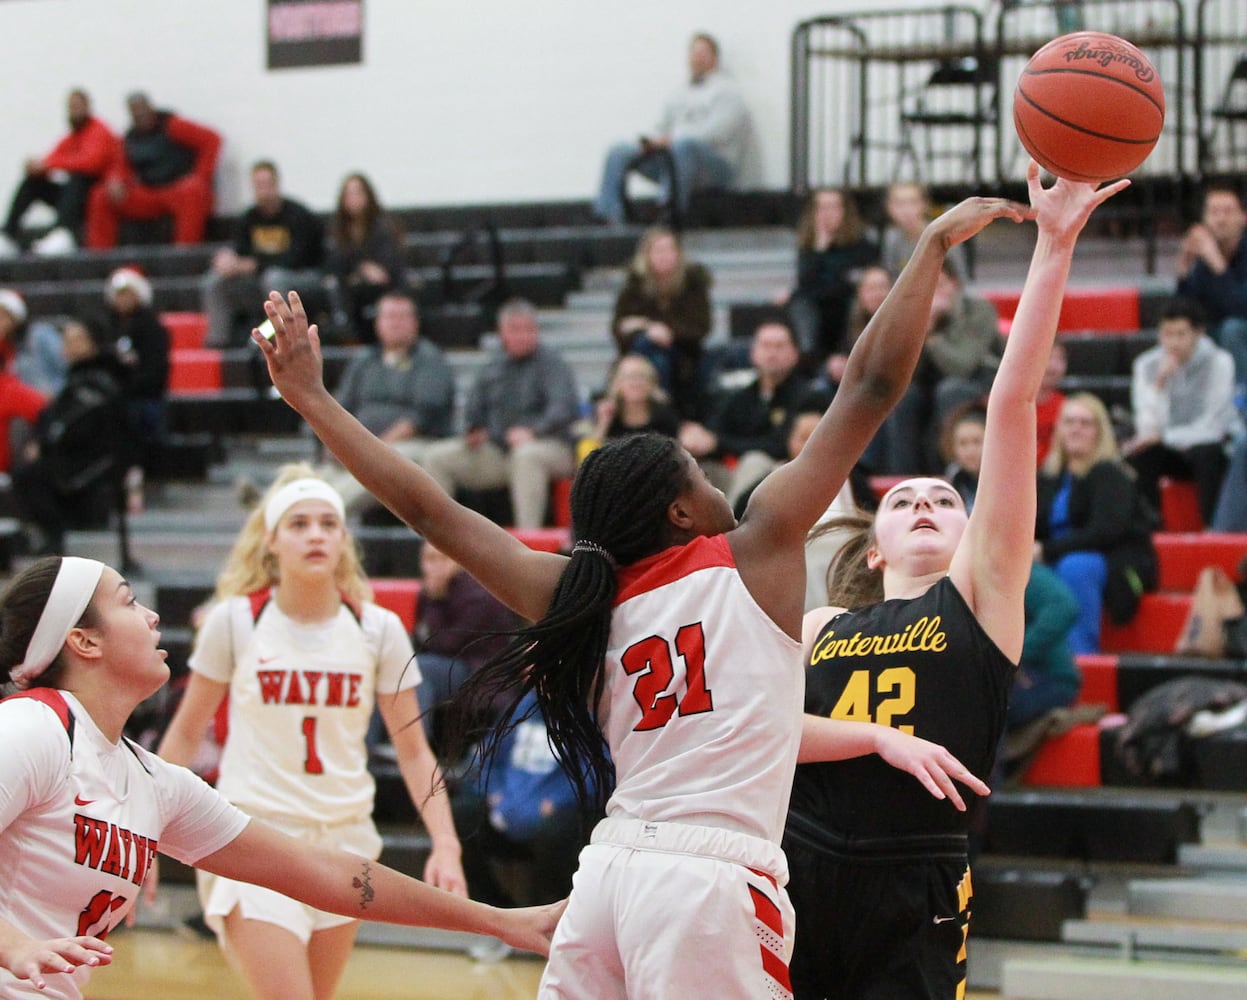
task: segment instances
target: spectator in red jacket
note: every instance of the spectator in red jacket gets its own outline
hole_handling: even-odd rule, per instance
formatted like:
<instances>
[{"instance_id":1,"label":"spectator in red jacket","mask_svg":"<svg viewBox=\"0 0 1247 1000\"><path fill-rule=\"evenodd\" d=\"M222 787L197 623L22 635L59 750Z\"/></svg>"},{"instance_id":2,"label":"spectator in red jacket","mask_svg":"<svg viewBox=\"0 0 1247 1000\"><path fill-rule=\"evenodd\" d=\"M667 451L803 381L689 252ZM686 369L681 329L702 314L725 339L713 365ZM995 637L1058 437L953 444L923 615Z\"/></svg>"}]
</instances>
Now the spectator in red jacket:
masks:
<instances>
[{"instance_id":1,"label":"spectator in red jacket","mask_svg":"<svg viewBox=\"0 0 1247 1000\"><path fill-rule=\"evenodd\" d=\"M27 309L21 296L9 289L0 289L0 473L7 473L11 467L10 436L14 420L33 425L47 402L44 394L26 384L10 371L8 363L12 357L14 340L27 318Z\"/></svg>"},{"instance_id":2,"label":"spectator in red jacket","mask_svg":"<svg viewBox=\"0 0 1247 1000\"><path fill-rule=\"evenodd\" d=\"M171 112L154 108L146 94L136 93L126 99L133 123L120 144L120 150L103 184L93 189L88 200L86 223L86 246L98 249L116 246L121 219L149 220L171 215L173 219L173 239L178 245L202 242L207 221L214 204L213 176L222 139L217 132Z\"/></svg>"},{"instance_id":3,"label":"spectator in red jacket","mask_svg":"<svg viewBox=\"0 0 1247 1000\"><path fill-rule=\"evenodd\" d=\"M20 251L20 229L22 218L33 204L41 202L56 210L56 226L49 234L31 244L35 253L50 254L70 252L76 247L85 214L89 192L104 175L115 158L118 145L117 137L103 121L93 116L89 96L80 88L69 93L67 104L69 131L43 158L34 157L26 161L24 178L14 195L0 241L0 256L11 256Z\"/></svg>"}]
</instances>

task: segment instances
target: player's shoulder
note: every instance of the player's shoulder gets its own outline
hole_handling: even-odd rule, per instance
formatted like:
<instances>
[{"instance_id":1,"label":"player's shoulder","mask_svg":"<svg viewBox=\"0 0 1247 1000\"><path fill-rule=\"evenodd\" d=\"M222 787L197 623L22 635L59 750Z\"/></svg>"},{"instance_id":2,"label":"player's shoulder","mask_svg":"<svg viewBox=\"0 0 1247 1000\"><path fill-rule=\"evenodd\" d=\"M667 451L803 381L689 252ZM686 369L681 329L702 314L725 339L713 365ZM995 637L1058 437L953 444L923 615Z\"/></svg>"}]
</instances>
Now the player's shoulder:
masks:
<instances>
[{"instance_id":1,"label":"player's shoulder","mask_svg":"<svg viewBox=\"0 0 1247 1000\"><path fill-rule=\"evenodd\" d=\"M803 645L810 645L833 619L846 612L845 607L827 606L812 609L805 614L803 618L802 633Z\"/></svg>"}]
</instances>

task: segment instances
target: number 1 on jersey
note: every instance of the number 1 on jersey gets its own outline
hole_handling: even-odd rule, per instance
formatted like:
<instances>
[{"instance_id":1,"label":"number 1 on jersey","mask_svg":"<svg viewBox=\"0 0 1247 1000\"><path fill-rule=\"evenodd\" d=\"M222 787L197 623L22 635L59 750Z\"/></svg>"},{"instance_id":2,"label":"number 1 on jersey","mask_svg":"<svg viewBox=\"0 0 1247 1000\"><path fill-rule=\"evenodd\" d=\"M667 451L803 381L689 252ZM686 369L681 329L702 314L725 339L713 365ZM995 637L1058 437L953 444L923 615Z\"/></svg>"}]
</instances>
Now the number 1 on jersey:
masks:
<instances>
[{"instance_id":1,"label":"number 1 on jersey","mask_svg":"<svg viewBox=\"0 0 1247 1000\"><path fill-rule=\"evenodd\" d=\"M713 711L712 692L706 687L705 668L705 641L701 623L682 626L677 632L674 644L675 654L684 659L686 691L678 701L675 693L665 693L674 678L674 659L671 642L664 637L651 636L632 645L622 654L621 661L626 674L635 677L633 695L641 711L641 719L633 730L639 732L659 729L667 724L678 707L680 717Z\"/></svg>"},{"instance_id":2,"label":"number 1 on jersey","mask_svg":"<svg viewBox=\"0 0 1247 1000\"><path fill-rule=\"evenodd\" d=\"M322 774L324 770L324 765L318 753L316 743L316 729L317 719L313 716L305 716L302 722L302 730L305 741L305 771L310 774Z\"/></svg>"}]
</instances>

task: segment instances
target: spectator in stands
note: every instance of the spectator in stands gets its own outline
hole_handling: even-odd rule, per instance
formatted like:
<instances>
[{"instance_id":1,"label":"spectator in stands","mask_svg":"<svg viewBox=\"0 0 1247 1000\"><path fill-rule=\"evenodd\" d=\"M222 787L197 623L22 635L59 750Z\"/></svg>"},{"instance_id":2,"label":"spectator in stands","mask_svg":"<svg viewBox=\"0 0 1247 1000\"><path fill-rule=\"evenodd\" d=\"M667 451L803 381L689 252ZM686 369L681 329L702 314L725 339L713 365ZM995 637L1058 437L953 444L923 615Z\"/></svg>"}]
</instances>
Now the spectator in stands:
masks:
<instances>
[{"instance_id":1,"label":"spectator in stands","mask_svg":"<svg viewBox=\"0 0 1247 1000\"><path fill-rule=\"evenodd\" d=\"M462 683L506 644L505 631L520 625L519 619L449 556L425 540L420 553L421 586L413 638L421 675L418 697L423 710L422 720L429 743L435 746L435 710L450 699Z\"/></svg>"},{"instance_id":2,"label":"spectator in stands","mask_svg":"<svg viewBox=\"0 0 1247 1000\"><path fill-rule=\"evenodd\" d=\"M464 869L472 898L491 905L508 905L506 901L554 902L569 895L581 850L588 842L588 833L599 817L581 809L573 787L551 749L546 725L531 691L516 706L515 717L521 720L505 737L492 768L455 788L452 801L456 827L461 833ZM496 873L492 861L523 862L526 877L513 880L506 887Z\"/></svg>"},{"instance_id":3,"label":"spectator in stands","mask_svg":"<svg viewBox=\"0 0 1247 1000\"><path fill-rule=\"evenodd\" d=\"M1218 500L1210 526L1215 532L1247 532L1247 436L1236 444L1230 456Z\"/></svg>"},{"instance_id":4,"label":"spectator in stands","mask_svg":"<svg viewBox=\"0 0 1247 1000\"><path fill-rule=\"evenodd\" d=\"M788 318L805 359L815 366L831 353L847 356L852 345L845 343L849 310L864 269L879 260L879 247L867 237L866 227L851 192L845 189L820 188L810 191L798 225L797 284L787 300Z\"/></svg>"},{"instance_id":5,"label":"spectator in stands","mask_svg":"<svg viewBox=\"0 0 1247 1000\"><path fill-rule=\"evenodd\" d=\"M0 341L7 340L12 352L9 367L21 381L49 397L54 396L64 384L67 368L62 349L61 329L59 323L51 319L32 318L28 321L18 324L16 330L9 333L0 332ZM0 290L0 310L7 311L1 301L8 295L18 295L8 290ZM5 326L4 321L0 318L0 326ZM24 301L20 307L24 313Z\"/></svg>"},{"instance_id":6,"label":"spectator in stands","mask_svg":"<svg viewBox=\"0 0 1247 1000\"><path fill-rule=\"evenodd\" d=\"M328 235L325 279L328 285L335 332L340 339L351 341L371 338L371 325L367 316L383 293L390 289L403 286L405 265L402 233L395 221L383 211L370 180L362 173L352 173L343 181Z\"/></svg>"},{"instance_id":7,"label":"spectator in stands","mask_svg":"<svg viewBox=\"0 0 1247 1000\"><path fill-rule=\"evenodd\" d=\"M251 181L255 202L240 218L232 247L222 248L215 254L203 288L203 304L209 322L204 345L212 347L244 346L249 342L249 332L256 324L255 305L268 291L277 290L284 294L296 289L308 302L321 281L325 252L323 227L317 216L299 202L282 194L277 166L270 161L257 161L251 168Z\"/></svg>"},{"instance_id":8,"label":"spectator in stands","mask_svg":"<svg viewBox=\"0 0 1247 1000\"><path fill-rule=\"evenodd\" d=\"M986 422L986 408L981 400L971 400L954 410L946 421L941 434L941 456L947 464L943 474L961 497L968 513L972 511L978 487Z\"/></svg>"},{"instance_id":9,"label":"spectator in stands","mask_svg":"<svg viewBox=\"0 0 1247 1000\"><path fill-rule=\"evenodd\" d=\"M118 501L120 479L131 458L125 394L126 375L110 346L102 318L67 322L63 332L63 350L69 369L64 387L39 415L33 440L26 445L25 463L13 469L13 492L24 521L39 532L31 547L39 556L62 553L66 529L105 526Z\"/></svg>"},{"instance_id":10,"label":"spectator in stands","mask_svg":"<svg viewBox=\"0 0 1247 1000\"><path fill-rule=\"evenodd\" d=\"M614 145L608 153L594 210L598 218L615 223L625 220L623 188L628 172L634 169L650 179L662 181L668 206L672 206L672 182L675 186L675 210L681 218L686 212L691 194L697 190L728 187L735 180L749 143L750 124L747 110L736 83L719 69L719 45L709 34L698 34L691 39L688 58L690 82L669 100L655 129L638 140ZM675 177L669 176L673 164Z\"/></svg>"},{"instance_id":11,"label":"spectator in stands","mask_svg":"<svg viewBox=\"0 0 1247 1000\"><path fill-rule=\"evenodd\" d=\"M895 279L913 254L918 239L931 216L932 208L928 191L923 185L911 182L895 182L888 187L885 199L885 210L888 220L883 236L881 253L883 265ZM969 277L965 244L950 248L946 260L957 281L964 285Z\"/></svg>"},{"instance_id":12,"label":"spectator in stands","mask_svg":"<svg viewBox=\"0 0 1247 1000\"><path fill-rule=\"evenodd\" d=\"M702 344L710 332L712 323L709 292L713 280L703 265L686 260L676 233L667 227L652 227L644 233L631 263L624 286L616 298L611 330L621 354L637 353L652 361L677 411L687 418L696 418L703 401Z\"/></svg>"},{"instance_id":13,"label":"spectator in stands","mask_svg":"<svg viewBox=\"0 0 1247 1000\"><path fill-rule=\"evenodd\" d=\"M127 412L132 435L134 463L127 472L126 480L128 509L132 513L140 513L144 504L143 482L152 451L164 439L166 402L170 370L170 335L152 305L153 295L151 284L141 271L132 267L122 267L112 273L106 286L108 333L111 348L122 364L126 375Z\"/></svg>"},{"instance_id":14,"label":"spectator in stands","mask_svg":"<svg viewBox=\"0 0 1247 1000\"><path fill-rule=\"evenodd\" d=\"M1234 383L1234 359L1205 336L1204 310L1195 300L1174 299L1163 308L1159 322L1158 345L1138 356L1133 363L1132 396L1134 435L1121 449L1137 473L1140 490L1156 510L1160 510L1160 480L1163 476L1195 482L1204 524L1211 523L1227 463L1226 448L1230 438L1241 434L1242 425L1233 403Z\"/></svg>"},{"instance_id":15,"label":"spectator in stands","mask_svg":"<svg viewBox=\"0 0 1247 1000\"><path fill-rule=\"evenodd\" d=\"M1205 191L1201 221L1190 228L1181 242L1176 267L1178 276L1177 291L1179 295L1198 301L1206 312L1209 332L1219 345L1231 354L1235 363L1236 381L1240 388L1247 384L1247 217L1239 190L1233 184L1212 184Z\"/></svg>"},{"instance_id":16,"label":"spectator in stands","mask_svg":"<svg viewBox=\"0 0 1247 1000\"><path fill-rule=\"evenodd\" d=\"M1038 445L1037 457L1038 465L1042 465L1049 451L1065 396L1060 390L1060 386L1066 375L1068 363L1067 352L1063 341L1058 337L1054 342L1036 400Z\"/></svg>"},{"instance_id":17,"label":"spectator in stands","mask_svg":"<svg viewBox=\"0 0 1247 1000\"><path fill-rule=\"evenodd\" d=\"M639 355L625 355L615 360L606 391L595 405L595 419L592 429L577 442L577 462L608 439L652 431L676 438L680 425L679 416L670 404L659 382L657 371L651 362Z\"/></svg>"},{"instance_id":18,"label":"spectator in stands","mask_svg":"<svg viewBox=\"0 0 1247 1000\"><path fill-rule=\"evenodd\" d=\"M0 257L12 256L20 251L22 218L33 204L42 202L56 211L56 227L30 246L36 254L60 254L75 250L80 237L90 190L100 181L115 159L118 140L110 128L93 114L89 96L82 89L75 89L68 95L67 106L69 131L44 157L27 159L23 179L14 195L0 241Z\"/></svg>"},{"instance_id":19,"label":"spectator in stands","mask_svg":"<svg viewBox=\"0 0 1247 1000\"><path fill-rule=\"evenodd\" d=\"M86 245L96 250L116 246L122 219L150 220L172 215L174 244L201 243L214 201L214 173L221 144L219 133L166 110L156 110L145 93L134 93L126 99L133 124L123 138L119 152L103 183L93 188L88 198L86 217Z\"/></svg>"},{"instance_id":20,"label":"spectator in stands","mask_svg":"<svg viewBox=\"0 0 1247 1000\"><path fill-rule=\"evenodd\" d=\"M1022 652L1010 692L1007 713L1006 732L1029 724L1053 709L1072 706L1081 688L1081 676L1070 648L1070 633L1079 615L1078 599L1058 574L1037 560L1032 566L1024 594L1025 627Z\"/></svg>"},{"instance_id":21,"label":"spectator in stands","mask_svg":"<svg viewBox=\"0 0 1247 1000\"><path fill-rule=\"evenodd\" d=\"M575 462L570 433L580 407L575 377L570 365L555 349L541 343L537 312L530 302L514 298L499 308L497 326L503 350L480 371L469 397L465 413L465 435L429 446L422 466L451 496L458 487L481 490L509 487L515 526L534 529L545 524L551 482L572 475Z\"/></svg>"},{"instance_id":22,"label":"spectator in stands","mask_svg":"<svg viewBox=\"0 0 1247 1000\"><path fill-rule=\"evenodd\" d=\"M422 465L432 444L452 434L455 392L454 376L440 349L420 336L418 307L411 293L401 288L385 292L379 300L375 322L376 344L363 348L351 358L334 393L339 403L398 453ZM376 501L347 471L336 465L320 470L342 496L347 512L355 514L376 506Z\"/></svg>"},{"instance_id":23,"label":"spectator in stands","mask_svg":"<svg viewBox=\"0 0 1247 1000\"><path fill-rule=\"evenodd\" d=\"M996 310L991 303L965 294L961 282L946 261L928 317L928 335L918 369L903 400L888 418L882 430L884 471L890 474L908 475L934 472L939 466L936 437L940 428L959 405L985 395L990 388L1004 343L998 331Z\"/></svg>"},{"instance_id":24,"label":"spectator in stands","mask_svg":"<svg viewBox=\"0 0 1247 1000\"><path fill-rule=\"evenodd\" d=\"M107 316L109 323L109 341L127 373L126 387L132 427L144 445L154 444L164 435L166 398L170 369L170 335L153 306L153 293L150 281L138 268L122 267L113 271L106 286Z\"/></svg>"},{"instance_id":25,"label":"spectator in stands","mask_svg":"<svg viewBox=\"0 0 1247 1000\"><path fill-rule=\"evenodd\" d=\"M821 399L816 406L810 401L814 390L797 369L801 353L792 330L781 320L762 322L753 335L749 356L755 377L749 384L725 394L707 424L690 421L681 426L679 438L686 450L702 464L712 482L724 482L728 502L734 504L741 494L789 458L788 437L794 417L804 409L825 410L829 400ZM736 460L729 475L722 462Z\"/></svg>"},{"instance_id":26,"label":"spectator in stands","mask_svg":"<svg viewBox=\"0 0 1247 1000\"><path fill-rule=\"evenodd\" d=\"M1039 474L1035 557L1053 568L1078 599L1079 615L1070 635L1070 649L1076 654L1098 652L1102 609L1118 624L1132 620L1143 592L1156 586L1157 559L1151 536L1158 520L1138 487L1133 470L1120 459L1111 421L1102 400L1088 393L1074 393L1064 401L1051 449Z\"/></svg>"},{"instance_id":27,"label":"spectator in stands","mask_svg":"<svg viewBox=\"0 0 1247 1000\"><path fill-rule=\"evenodd\" d=\"M817 385L833 394L842 380L850 351L871 318L882 304L892 286L892 278L889 272L880 265L872 265L863 269L860 273L849 308L842 340L833 347L815 380Z\"/></svg>"},{"instance_id":28,"label":"spectator in stands","mask_svg":"<svg viewBox=\"0 0 1247 1000\"><path fill-rule=\"evenodd\" d=\"M47 394L28 384L14 371L15 345L27 320L27 309L24 301L18 293L10 289L0 289L0 474L8 473L11 466L12 444L21 444L47 402Z\"/></svg>"}]
</instances>

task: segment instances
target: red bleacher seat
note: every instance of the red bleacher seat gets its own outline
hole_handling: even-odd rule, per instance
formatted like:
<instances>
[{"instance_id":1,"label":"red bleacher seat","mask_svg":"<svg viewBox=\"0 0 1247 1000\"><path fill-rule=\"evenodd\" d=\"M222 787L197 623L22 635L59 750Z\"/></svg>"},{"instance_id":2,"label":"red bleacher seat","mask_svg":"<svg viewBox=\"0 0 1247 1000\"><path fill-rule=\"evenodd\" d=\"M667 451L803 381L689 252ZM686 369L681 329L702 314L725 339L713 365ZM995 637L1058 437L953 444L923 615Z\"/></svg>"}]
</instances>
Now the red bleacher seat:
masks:
<instances>
[{"instance_id":1,"label":"red bleacher seat","mask_svg":"<svg viewBox=\"0 0 1247 1000\"><path fill-rule=\"evenodd\" d=\"M374 602L398 615L410 635L414 630L421 583L417 578L382 578L369 580L374 593Z\"/></svg>"},{"instance_id":2,"label":"red bleacher seat","mask_svg":"<svg viewBox=\"0 0 1247 1000\"><path fill-rule=\"evenodd\" d=\"M1114 625L1105 619L1101 632L1101 651L1105 653L1139 652L1144 653L1172 653L1189 614L1192 598L1189 593L1149 593L1143 595L1139 609L1133 621L1123 626Z\"/></svg>"},{"instance_id":3,"label":"red bleacher seat","mask_svg":"<svg viewBox=\"0 0 1247 1000\"><path fill-rule=\"evenodd\" d=\"M193 349L182 348L170 351L169 392L174 394L218 390L222 387L222 363L220 350L199 348Z\"/></svg>"},{"instance_id":4,"label":"red bleacher seat","mask_svg":"<svg viewBox=\"0 0 1247 1000\"><path fill-rule=\"evenodd\" d=\"M1205 527L1199 505L1198 493L1194 482L1163 477L1160 482L1161 512L1162 529L1167 532L1200 532Z\"/></svg>"},{"instance_id":5,"label":"red bleacher seat","mask_svg":"<svg viewBox=\"0 0 1247 1000\"><path fill-rule=\"evenodd\" d=\"M1058 331L1090 330L1133 333L1139 331L1139 292L1137 287L1100 287L1080 288L1066 289L1058 322ZM1020 296L1020 288L981 290L978 295L994 304L1002 319L1011 320L1015 313Z\"/></svg>"},{"instance_id":6,"label":"red bleacher seat","mask_svg":"<svg viewBox=\"0 0 1247 1000\"><path fill-rule=\"evenodd\" d=\"M1189 592L1195 588L1200 571L1207 566L1218 566L1232 578L1238 579L1238 569L1247 553L1247 534L1204 532L1159 532L1153 536L1159 560L1159 590Z\"/></svg>"},{"instance_id":7,"label":"red bleacher seat","mask_svg":"<svg viewBox=\"0 0 1247 1000\"><path fill-rule=\"evenodd\" d=\"M1081 705L1102 705L1111 713L1119 711L1119 700L1117 688L1117 658L1116 654L1100 653L1098 654L1081 654L1076 657L1077 664L1082 677L1082 684L1077 703Z\"/></svg>"},{"instance_id":8,"label":"red bleacher seat","mask_svg":"<svg viewBox=\"0 0 1247 1000\"><path fill-rule=\"evenodd\" d=\"M1030 786L1091 787L1101 785L1100 726L1093 724L1076 725L1062 735L1049 738L1039 749L1022 778L1022 784Z\"/></svg>"},{"instance_id":9,"label":"red bleacher seat","mask_svg":"<svg viewBox=\"0 0 1247 1000\"><path fill-rule=\"evenodd\" d=\"M874 475L869 478L870 485L878 500L881 500L887 492L899 483L910 477L901 475Z\"/></svg>"},{"instance_id":10,"label":"red bleacher seat","mask_svg":"<svg viewBox=\"0 0 1247 1000\"><path fill-rule=\"evenodd\" d=\"M163 312L159 318L170 334L170 346L171 350L186 349L194 349L203 347L208 325L206 314L194 312Z\"/></svg>"},{"instance_id":11,"label":"red bleacher seat","mask_svg":"<svg viewBox=\"0 0 1247 1000\"><path fill-rule=\"evenodd\" d=\"M571 516L570 498L572 478L568 477L554 482L551 488L551 507L553 523L557 526L570 529L572 523Z\"/></svg>"},{"instance_id":12,"label":"red bleacher seat","mask_svg":"<svg viewBox=\"0 0 1247 1000\"><path fill-rule=\"evenodd\" d=\"M556 527L529 529L513 528L507 529L510 533L534 550L549 552L557 552L570 548L572 543L570 529L563 527Z\"/></svg>"}]
</instances>

